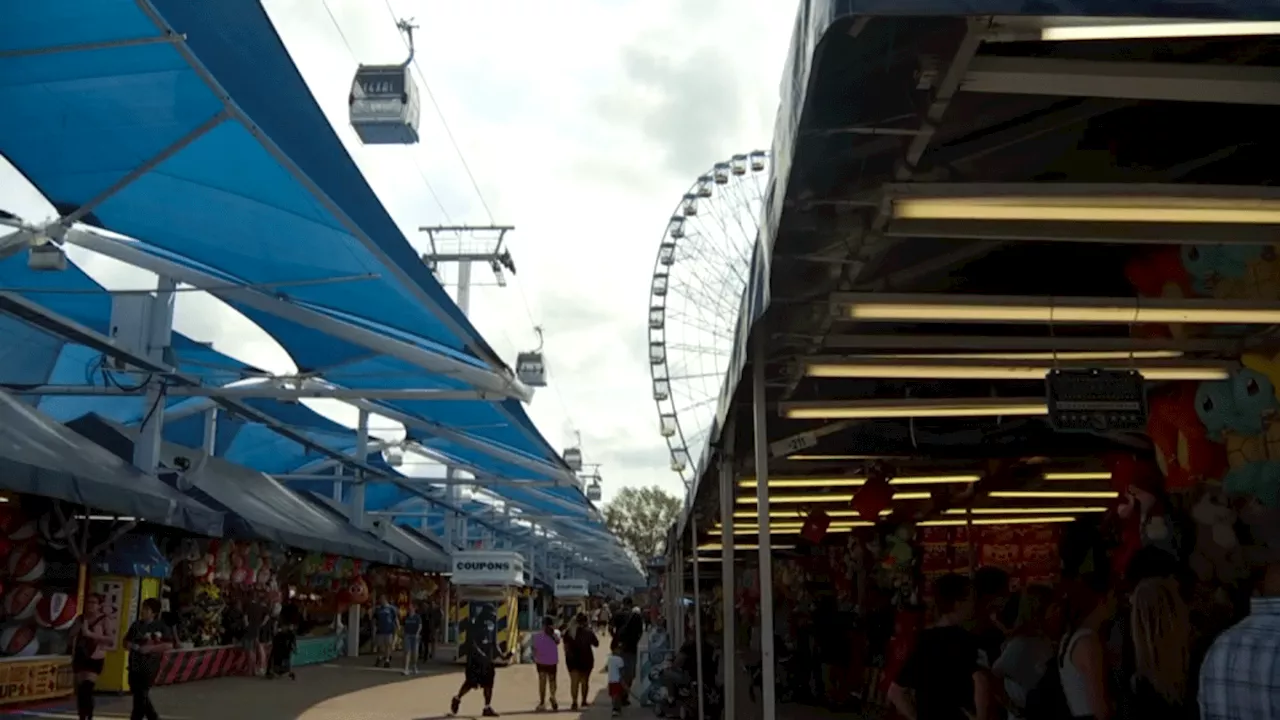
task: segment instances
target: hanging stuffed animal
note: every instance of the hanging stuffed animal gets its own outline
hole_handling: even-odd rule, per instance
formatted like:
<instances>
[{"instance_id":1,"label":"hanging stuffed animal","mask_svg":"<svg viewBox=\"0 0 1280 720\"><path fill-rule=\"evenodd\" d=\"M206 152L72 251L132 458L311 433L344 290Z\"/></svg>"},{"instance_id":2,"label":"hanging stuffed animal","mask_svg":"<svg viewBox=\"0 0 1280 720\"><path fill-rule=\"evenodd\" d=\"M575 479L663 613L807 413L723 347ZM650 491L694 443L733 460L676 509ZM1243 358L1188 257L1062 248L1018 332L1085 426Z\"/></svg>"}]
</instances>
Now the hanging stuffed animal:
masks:
<instances>
[{"instance_id":1,"label":"hanging stuffed animal","mask_svg":"<svg viewBox=\"0 0 1280 720\"><path fill-rule=\"evenodd\" d=\"M1226 453L1223 445L1210 439L1206 426L1198 413L1197 395L1198 385L1194 383L1173 383L1149 396L1148 433L1155 447L1156 461L1164 477L1164 487L1171 492L1192 488L1206 478L1219 479L1226 468Z\"/></svg>"},{"instance_id":2,"label":"hanging stuffed animal","mask_svg":"<svg viewBox=\"0 0 1280 720\"><path fill-rule=\"evenodd\" d=\"M1201 384L1197 392L1197 413L1207 429L1209 437L1225 445L1229 468L1238 468L1247 463L1275 458L1280 459L1280 425L1271 421L1280 406L1274 384L1265 374L1247 366L1233 374L1228 381L1206 382Z\"/></svg>"},{"instance_id":3,"label":"hanging stuffed animal","mask_svg":"<svg viewBox=\"0 0 1280 720\"><path fill-rule=\"evenodd\" d=\"M1140 547L1155 546L1177 556L1177 545L1173 528L1166 516L1165 508L1159 498L1161 492L1159 475L1147 464L1134 458L1114 457L1109 462L1112 468L1112 484L1120 494L1117 514L1124 523L1122 533L1122 548L1128 552L1130 557L1135 550L1133 546L1133 532L1136 525Z\"/></svg>"},{"instance_id":4,"label":"hanging stuffed animal","mask_svg":"<svg viewBox=\"0 0 1280 720\"><path fill-rule=\"evenodd\" d=\"M1124 272L1139 297L1179 299L1197 297L1192 287L1191 275L1183 264L1179 248L1171 246L1161 246L1143 250L1126 264ZM1187 336L1187 325L1179 324L1168 325L1142 324L1134 327L1134 334L1139 337L1170 337L1181 339Z\"/></svg>"},{"instance_id":5,"label":"hanging stuffed animal","mask_svg":"<svg viewBox=\"0 0 1280 720\"><path fill-rule=\"evenodd\" d=\"M1246 578L1248 574L1239 541L1234 530L1237 515L1217 488L1207 487L1191 511L1191 515L1196 524L1196 542L1190 561L1191 567L1202 581L1213 581L1230 584Z\"/></svg>"}]
</instances>

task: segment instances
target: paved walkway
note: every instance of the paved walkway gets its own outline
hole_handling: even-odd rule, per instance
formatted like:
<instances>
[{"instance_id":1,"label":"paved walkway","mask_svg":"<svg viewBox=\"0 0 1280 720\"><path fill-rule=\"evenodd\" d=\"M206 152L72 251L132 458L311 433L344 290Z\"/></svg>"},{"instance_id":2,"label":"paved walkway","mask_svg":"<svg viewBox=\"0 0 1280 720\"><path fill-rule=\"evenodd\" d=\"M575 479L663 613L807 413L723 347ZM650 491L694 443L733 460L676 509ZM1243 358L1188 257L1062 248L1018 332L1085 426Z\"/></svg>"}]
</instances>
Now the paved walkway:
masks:
<instances>
[{"instance_id":1,"label":"paved walkway","mask_svg":"<svg viewBox=\"0 0 1280 720\"><path fill-rule=\"evenodd\" d=\"M369 658L298 669L298 680L278 679L222 678L154 689L152 698L163 720L422 720L439 720L448 717L449 700L462 682L461 666L434 663L417 676L403 677L398 670L374 669ZM537 675L532 664L499 669L494 697L494 707L503 717L530 718L537 703ZM561 672L559 694L561 713L536 713L536 717L547 720L599 720L610 717L603 673L592 675L594 704L583 712L568 712L568 674ZM127 697L100 696L95 717L101 720L128 718L131 703ZM56 720L75 719L75 712L69 707L27 712L23 717ZM465 698L458 718L479 718L482 707L481 694L474 691ZM648 720L653 716L648 708L636 708L627 716Z\"/></svg>"}]
</instances>

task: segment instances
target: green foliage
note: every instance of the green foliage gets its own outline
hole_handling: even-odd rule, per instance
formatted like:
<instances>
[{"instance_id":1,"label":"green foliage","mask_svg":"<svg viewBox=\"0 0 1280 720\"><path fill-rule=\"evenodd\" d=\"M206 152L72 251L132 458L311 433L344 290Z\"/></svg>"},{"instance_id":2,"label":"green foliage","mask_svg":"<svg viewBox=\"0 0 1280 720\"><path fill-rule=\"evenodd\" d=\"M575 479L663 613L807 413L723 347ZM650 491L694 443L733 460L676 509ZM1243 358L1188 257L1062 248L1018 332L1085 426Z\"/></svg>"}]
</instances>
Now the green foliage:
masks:
<instances>
[{"instance_id":1,"label":"green foliage","mask_svg":"<svg viewBox=\"0 0 1280 720\"><path fill-rule=\"evenodd\" d=\"M631 550L642 563L664 552L665 541L672 524L678 520L684 504L679 498L664 491L656 486L641 488L623 488L603 509L606 525L627 549Z\"/></svg>"}]
</instances>

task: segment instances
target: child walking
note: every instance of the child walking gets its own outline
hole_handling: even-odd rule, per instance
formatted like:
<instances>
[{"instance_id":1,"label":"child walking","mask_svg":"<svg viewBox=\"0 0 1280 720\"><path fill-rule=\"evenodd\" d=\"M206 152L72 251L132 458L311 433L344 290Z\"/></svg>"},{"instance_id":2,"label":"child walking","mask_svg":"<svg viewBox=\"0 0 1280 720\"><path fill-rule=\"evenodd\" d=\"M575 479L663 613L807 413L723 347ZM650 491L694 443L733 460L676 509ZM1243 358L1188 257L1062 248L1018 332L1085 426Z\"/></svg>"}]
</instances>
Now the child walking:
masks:
<instances>
[{"instance_id":1,"label":"child walking","mask_svg":"<svg viewBox=\"0 0 1280 720\"><path fill-rule=\"evenodd\" d=\"M555 627L553 618L549 616L543 618L543 631L534 636L532 641L534 662L538 672L539 703L535 712L543 712L547 710L546 703L549 689L551 710L558 711L556 676L559 662L559 650L561 638Z\"/></svg>"},{"instance_id":2,"label":"child walking","mask_svg":"<svg viewBox=\"0 0 1280 720\"><path fill-rule=\"evenodd\" d=\"M612 717L621 717L622 709L629 689L623 679L623 673L625 661L621 653L621 643L616 637L611 643L611 654L607 661L608 685L609 694L612 702Z\"/></svg>"}]
</instances>

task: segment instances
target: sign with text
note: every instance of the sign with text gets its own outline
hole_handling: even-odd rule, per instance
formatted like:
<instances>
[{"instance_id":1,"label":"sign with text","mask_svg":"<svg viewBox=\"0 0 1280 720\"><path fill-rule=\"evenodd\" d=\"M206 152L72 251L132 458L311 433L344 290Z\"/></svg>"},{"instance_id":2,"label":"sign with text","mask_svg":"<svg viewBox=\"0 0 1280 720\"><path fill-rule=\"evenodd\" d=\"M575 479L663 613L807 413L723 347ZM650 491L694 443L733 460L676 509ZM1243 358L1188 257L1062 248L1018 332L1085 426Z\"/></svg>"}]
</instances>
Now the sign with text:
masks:
<instances>
[{"instance_id":1,"label":"sign with text","mask_svg":"<svg viewBox=\"0 0 1280 720\"><path fill-rule=\"evenodd\" d=\"M74 688L72 671L69 657L58 657L0 661L0 704L21 703L67 696L72 694Z\"/></svg>"},{"instance_id":2,"label":"sign with text","mask_svg":"<svg viewBox=\"0 0 1280 720\"><path fill-rule=\"evenodd\" d=\"M524 559L519 553L494 551L467 551L454 553L452 559L452 581L454 585L465 586L470 585L493 586L524 586Z\"/></svg>"},{"instance_id":3,"label":"sign with text","mask_svg":"<svg viewBox=\"0 0 1280 720\"><path fill-rule=\"evenodd\" d=\"M589 596L589 582L585 579L557 579L554 583L554 596L558 598L584 598Z\"/></svg>"}]
</instances>

